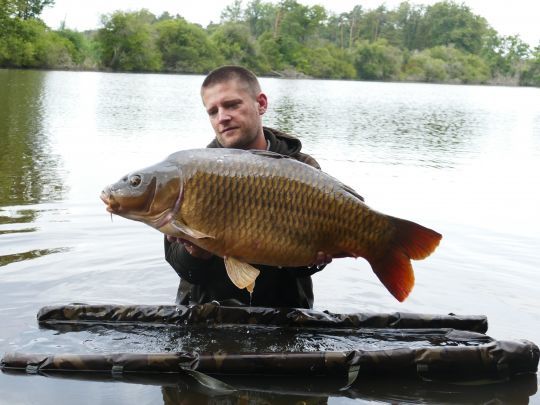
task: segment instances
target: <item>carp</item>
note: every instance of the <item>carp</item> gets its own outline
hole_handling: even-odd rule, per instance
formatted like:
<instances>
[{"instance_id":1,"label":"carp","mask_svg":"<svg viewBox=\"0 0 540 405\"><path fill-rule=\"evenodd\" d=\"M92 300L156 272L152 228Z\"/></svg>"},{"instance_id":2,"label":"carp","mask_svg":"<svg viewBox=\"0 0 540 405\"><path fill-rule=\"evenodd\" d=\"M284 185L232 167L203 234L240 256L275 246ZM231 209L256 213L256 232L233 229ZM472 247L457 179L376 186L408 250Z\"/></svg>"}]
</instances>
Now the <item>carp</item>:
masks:
<instances>
[{"instance_id":1,"label":"carp","mask_svg":"<svg viewBox=\"0 0 540 405\"><path fill-rule=\"evenodd\" d=\"M361 257L367 260L382 283L397 300L402 301L408 296L414 285L414 275L410 259L423 259L433 252L441 240L441 234L413 222L383 214L368 207L359 194L328 174L286 156L267 151L228 149L194 149L176 152L158 164L133 172L102 190L101 197L110 213L145 223L165 234L182 238L224 259L227 274L236 286L252 291L259 272L252 264L270 265L281 267L309 266L315 261L318 251L335 257Z\"/></svg>"}]
</instances>

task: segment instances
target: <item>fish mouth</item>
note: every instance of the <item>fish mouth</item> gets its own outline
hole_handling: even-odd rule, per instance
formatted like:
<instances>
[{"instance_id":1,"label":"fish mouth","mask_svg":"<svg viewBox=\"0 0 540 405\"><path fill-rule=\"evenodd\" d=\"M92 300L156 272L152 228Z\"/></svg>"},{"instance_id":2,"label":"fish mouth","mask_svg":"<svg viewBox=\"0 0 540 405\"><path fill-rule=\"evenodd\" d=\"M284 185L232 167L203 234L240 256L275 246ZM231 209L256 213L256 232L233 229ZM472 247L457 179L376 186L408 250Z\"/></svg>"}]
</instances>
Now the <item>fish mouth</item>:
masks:
<instances>
[{"instance_id":1,"label":"fish mouth","mask_svg":"<svg viewBox=\"0 0 540 405\"><path fill-rule=\"evenodd\" d=\"M148 191L139 196L134 197L122 196L120 190L120 195L115 196L115 192L114 185L110 185L101 191L100 198L106 205L107 212L132 219L136 219L144 217L150 217L153 222L155 217L159 218L164 214L163 212L156 215L150 215L156 194L157 186L156 178L154 178L147 189Z\"/></svg>"},{"instance_id":2,"label":"fish mouth","mask_svg":"<svg viewBox=\"0 0 540 405\"><path fill-rule=\"evenodd\" d=\"M168 208L160 212L152 213L152 210L155 210L154 204L158 187L155 177L151 182L147 192L144 195L144 203L138 199L136 207L131 203L130 199L121 196L115 197L114 185L110 185L101 191L100 198L106 205L106 212L130 219L146 223L154 228L159 229L172 221L179 208L181 201L182 193L179 195L173 208Z\"/></svg>"},{"instance_id":3,"label":"fish mouth","mask_svg":"<svg viewBox=\"0 0 540 405\"><path fill-rule=\"evenodd\" d=\"M114 206L115 208L118 204L115 202L113 197L111 193L111 187L109 186L102 190L100 194L100 198L106 205L106 211L112 214L112 213L116 213L116 209L112 207Z\"/></svg>"}]
</instances>

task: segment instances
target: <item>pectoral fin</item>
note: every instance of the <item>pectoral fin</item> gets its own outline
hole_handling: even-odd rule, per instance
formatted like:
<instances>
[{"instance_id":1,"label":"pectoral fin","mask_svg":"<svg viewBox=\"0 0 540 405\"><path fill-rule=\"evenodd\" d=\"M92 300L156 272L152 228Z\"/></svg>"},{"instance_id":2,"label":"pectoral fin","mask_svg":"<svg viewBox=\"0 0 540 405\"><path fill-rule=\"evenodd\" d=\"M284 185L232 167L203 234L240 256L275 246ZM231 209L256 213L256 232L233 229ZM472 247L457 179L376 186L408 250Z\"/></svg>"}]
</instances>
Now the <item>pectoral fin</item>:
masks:
<instances>
[{"instance_id":1,"label":"pectoral fin","mask_svg":"<svg viewBox=\"0 0 540 405\"><path fill-rule=\"evenodd\" d=\"M231 257L224 257L225 264L227 273L232 282L240 289L246 288L251 294L254 288L256 279L260 273L260 271L251 265L247 263L243 262Z\"/></svg>"},{"instance_id":2,"label":"pectoral fin","mask_svg":"<svg viewBox=\"0 0 540 405\"><path fill-rule=\"evenodd\" d=\"M211 236L203 233L193 229L189 228L188 226L177 220L175 220L171 223L174 228L183 233L187 235L196 239L210 238L214 238Z\"/></svg>"}]
</instances>

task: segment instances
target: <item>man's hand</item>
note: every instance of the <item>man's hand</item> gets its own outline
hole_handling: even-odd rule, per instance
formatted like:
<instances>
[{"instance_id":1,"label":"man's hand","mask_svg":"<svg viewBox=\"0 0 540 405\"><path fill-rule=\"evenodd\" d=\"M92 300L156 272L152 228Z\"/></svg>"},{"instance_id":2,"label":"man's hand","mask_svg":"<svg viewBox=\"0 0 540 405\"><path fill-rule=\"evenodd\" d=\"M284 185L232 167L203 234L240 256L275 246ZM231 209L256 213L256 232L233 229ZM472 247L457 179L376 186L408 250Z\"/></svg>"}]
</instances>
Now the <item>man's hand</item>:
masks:
<instances>
[{"instance_id":1,"label":"man's hand","mask_svg":"<svg viewBox=\"0 0 540 405\"><path fill-rule=\"evenodd\" d=\"M182 243L188 253L192 256L196 258L207 260L211 258L213 254L195 245L189 241L181 238L168 235L166 235L167 240L172 243Z\"/></svg>"}]
</instances>

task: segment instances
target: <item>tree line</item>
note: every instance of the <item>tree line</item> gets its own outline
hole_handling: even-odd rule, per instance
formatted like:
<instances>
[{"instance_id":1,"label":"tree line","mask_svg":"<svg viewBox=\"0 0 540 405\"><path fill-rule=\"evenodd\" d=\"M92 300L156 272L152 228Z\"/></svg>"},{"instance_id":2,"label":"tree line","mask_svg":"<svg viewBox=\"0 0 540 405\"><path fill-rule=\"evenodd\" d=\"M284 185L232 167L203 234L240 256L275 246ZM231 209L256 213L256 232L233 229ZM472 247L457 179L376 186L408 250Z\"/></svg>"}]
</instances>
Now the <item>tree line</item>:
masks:
<instances>
[{"instance_id":1,"label":"tree line","mask_svg":"<svg viewBox=\"0 0 540 405\"><path fill-rule=\"evenodd\" d=\"M372 10L358 5L348 12L337 14L319 5L307 6L293 0L282 0L277 3L253 0L244 5L241 0L235 0L222 11L219 23L211 23L206 28L188 21L180 16L167 13L157 16L144 9L132 12L117 11L102 16L102 29L80 32L61 27L56 30L47 27L39 17L44 8L53 4L55 0L0 0L0 67L99 70L137 72L205 73L221 64L241 64L262 75L364 80L437 82L450 83L482 83L540 86L540 44L533 48L516 35L502 36L484 18L473 13L468 6L450 1L442 1L429 6L412 4L405 1L392 10L382 5Z\"/></svg>"}]
</instances>

